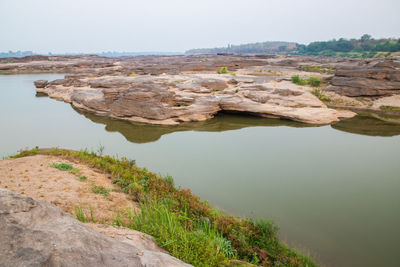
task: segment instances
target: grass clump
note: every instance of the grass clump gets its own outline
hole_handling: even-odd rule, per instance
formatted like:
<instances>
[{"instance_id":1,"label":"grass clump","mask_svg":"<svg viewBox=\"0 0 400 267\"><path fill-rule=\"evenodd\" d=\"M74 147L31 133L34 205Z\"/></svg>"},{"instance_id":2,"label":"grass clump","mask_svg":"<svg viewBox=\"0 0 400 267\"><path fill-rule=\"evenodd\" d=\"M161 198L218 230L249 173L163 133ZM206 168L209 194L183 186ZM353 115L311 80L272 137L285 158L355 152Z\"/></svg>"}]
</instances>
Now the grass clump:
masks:
<instances>
[{"instance_id":1,"label":"grass clump","mask_svg":"<svg viewBox=\"0 0 400 267\"><path fill-rule=\"evenodd\" d=\"M122 191L130 195L141 203L141 212L137 214L127 213L128 220L119 219L119 214L115 220L115 224L124 224L124 221L130 221L125 226L145 232L153 236L161 246L174 256L188 263L198 266L223 266L229 264L231 260L241 260L249 262L256 262L260 265L267 266L316 266L311 259L298 253L280 242L277 236L278 227L270 221L253 221L224 215L214 209L206 202L202 201L188 189L175 188L172 177L162 177L143 168L136 166L135 162L124 158L118 159L110 155L101 156L86 150L74 151L55 148L48 150L40 150L39 153L58 156L81 162L110 174L113 178L113 183L119 186ZM109 194L106 188L93 185L92 191Z\"/></svg>"},{"instance_id":2,"label":"grass clump","mask_svg":"<svg viewBox=\"0 0 400 267\"><path fill-rule=\"evenodd\" d=\"M321 79L319 78L314 77L310 77L307 81L307 84L312 85L310 86L316 87L320 86L321 82Z\"/></svg>"},{"instance_id":3,"label":"grass clump","mask_svg":"<svg viewBox=\"0 0 400 267\"><path fill-rule=\"evenodd\" d=\"M24 150L18 151L20 152L16 155L10 156L10 158L19 158L23 157L32 156L39 154L39 152L40 152L38 147L36 145L36 147L30 150Z\"/></svg>"},{"instance_id":4,"label":"grass clump","mask_svg":"<svg viewBox=\"0 0 400 267\"><path fill-rule=\"evenodd\" d=\"M308 72L328 73L333 73L336 69L336 67L332 66L313 65L304 65L299 67L300 70Z\"/></svg>"},{"instance_id":5,"label":"grass clump","mask_svg":"<svg viewBox=\"0 0 400 267\"><path fill-rule=\"evenodd\" d=\"M219 70L218 73L221 74L227 74L229 72L227 67L226 66L222 66Z\"/></svg>"},{"instance_id":6,"label":"grass clump","mask_svg":"<svg viewBox=\"0 0 400 267\"><path fill-rule=\"evenodd\" d=\"M62 171L67 171L75 175L79 175L80 174L80 170L75 168L70 164L66 163L54 163L50 166L57 169L58 169Z\"/></svg>"},{"instance_id":7,"label":"grass clump","mask_svg":"<svg viewBox=\"0 0 400 267\"><path fill-rule=\"evenodd\" d=\"M299 75L295 75L291 77L292 82L299 85L307 85L307 81L304 79L300 78L300 76Z\"/></svg>"},{"instance_id":8,"label":"grass clump","mask_svg":"<svg viewBox=\"0 0 400 267\"><path fill-rule=\"evenodd\" d=\"M83 208L80 206L76 206L75 208L75 212L76 218L80 221L84 223L87 222L84 212Z\"/></svg>"},{"instance_id":9,"label":"grass clump","mask_svg":"<svg viewBox=\"0 0 400 267\"><path fill-rule=\"evenodd\" d=\"M304 79L299 76L299 75L295 75L291 77L292 82L299 85L310 85L314 87L317 87L321 85L321 79L316 77L311 77L307 79Z\"/></svg>"},{"instance_id":10,"label":"grass clump","mask_svg":"<svg viewBox=\"0 0 400 267\"><path fill-rule=\"evenodd\" d=\"M331 98L330 98L322 93L322 90L319 88L315 88L310 91L310 92L317 97L322 101L327 102L331 102Z\"/></svg>"},{"instance_id":11,"label":"grass clump","mask_svg":"<svg viewBox=\"0 0 400 267\"><path fill-rule=\"evenodd\" d=\"M73 170L73 166L71 164L63 163L54 163L50 166L52 167L63 171L69 171Z\"/></svg>"},{"instance_id":12,"label":"grass clump","mask_svg":"<svg viewBox=\"0 0 400 267\"><path fill-rule=\"evenodd\" d=\"M79 179L81 181L83 181L87 180L88 177L86 176L80 176Z\"/></svg>"},{"instance_id":13,"label":"grass clump","mask_svg":"<svg viewBox=\"0 0 400 267\"><path fill-rule=\"evenodd\" d=\"M228 264L228 260L235 255L235 251L231 246L229 241L224 238L215 227L213 227L207 222L196 224L190 221L189 214L181 214L173 212L170 205L171 199L165 199L160 201L154 201L148 200L141 203L141 212L132 218L130 227L147 233L154 236L159 245L171 253L171 255L195 266L224 266Z\"/></svg>"},{"instance_id":14,"label":"grass clump","mask_svg":"<svg viewBox=\"0 0 400 267\"><path fill-rule=\"evenodd\" d=\"M96 194L101 194L105 197L107 197L109 195L110 191L110 189L103 187L105 186L101 186L95 185L93 183L91 190L92 188L92 192Z\"/></svg>"},{"instance_id":15,"label":"grass clump","mask_svg":"<svg viewBox=\"0 0 400 267\"><path fill-rule=\"evenodd\" d=\"M137 76L137 73L136 72L132 72L131 71L130 76L135 77L133 76Z\"/></svg>"},{"instance_id":16,"label":"grass clump","mask_svg":"<svg viewBox=\"0 0 400 267\"><path fill-rule=\"evenodd\" d=\"M393 106L387 105L383 105L379 107L381 109L379 110L386 111L393 111L400 112L400 107Z\"/></svg>"}]
</instances>

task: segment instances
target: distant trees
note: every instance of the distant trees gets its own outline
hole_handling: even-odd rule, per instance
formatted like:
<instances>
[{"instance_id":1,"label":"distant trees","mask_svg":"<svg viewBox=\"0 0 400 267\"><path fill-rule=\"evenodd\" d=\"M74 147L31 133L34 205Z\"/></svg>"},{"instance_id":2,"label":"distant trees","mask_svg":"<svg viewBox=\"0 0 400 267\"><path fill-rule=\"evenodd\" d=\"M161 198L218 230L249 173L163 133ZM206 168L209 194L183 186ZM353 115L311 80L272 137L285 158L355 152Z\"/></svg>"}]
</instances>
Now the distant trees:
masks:
<instances>
[{"instance_id":1,"label":"distant trees","mask_svg":"<svg viewBox=\"0 0 400 267\"><path fill-rule=\"evenodd\" d=\"M363 56L367 57L376 55L377 52L395 52L400 51L400 39L380 39L376 40L372 38L372 36L368 34L363 34L360 39L351 39L349 40L342 38L338 40L323 41L313 42L306 46L302 45L298 45L298 53L308 55L331 56L337 56L339 52L344 55L351 53L353 53L352 56Z\"/></svg>"},{"instance_id":2,"label":"distant trees","mask_svg":"<svg viewBox=\"0 0 400 267\"><path fill-rule=\"evenodd\" d=\"M271 42L253 43L238 45L232 45L230 44L226 47L198 49L193 49L185 52L189 54L212 54L223 53L246 54L294 54L318 56L339 57L361 57L388 56L390 53L400 51L400 39L373 39L371 35L365 34L358 39L347 39L343 38L326 41L320 41L312 42L308 45L288 42ZM383 54L378 52L385 52Z\"/></svg>"}]
</instances>

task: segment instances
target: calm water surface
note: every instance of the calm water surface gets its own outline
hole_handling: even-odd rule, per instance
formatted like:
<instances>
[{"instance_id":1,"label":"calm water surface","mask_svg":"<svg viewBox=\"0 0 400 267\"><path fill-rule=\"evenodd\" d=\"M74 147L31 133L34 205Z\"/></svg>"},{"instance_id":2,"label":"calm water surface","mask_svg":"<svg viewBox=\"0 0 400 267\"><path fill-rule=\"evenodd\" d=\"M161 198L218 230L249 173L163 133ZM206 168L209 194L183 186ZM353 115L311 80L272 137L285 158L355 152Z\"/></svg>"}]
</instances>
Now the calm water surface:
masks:
<instances>
[{"instance_id":1,"label":"calm water surface","mask_svg":"<svg viewBox=\"0 0 400 267\"><path fill-rule=\"evenodd\" d=\"M190 123L175 127L143 125L111 120L76 111L68 104L44 97L36 97L33 81L40 79L55 79L63 76L54 74L0 76L0 157L16 153L21 148L37 146L44 147L59 147L75 149L87 148L96 150L100 145L105 146L105 152L136 159L137 164L159 173L172 175L177 185L189 188L215 206L235 215L272 219L279 225L281 238L292 246L310 254L324 266L398 266L400 234L400 124L392 124L366 117L358 117L332 126L314 127L284 121L224 115L206 122Z\"/></svg>"}]
</instances>

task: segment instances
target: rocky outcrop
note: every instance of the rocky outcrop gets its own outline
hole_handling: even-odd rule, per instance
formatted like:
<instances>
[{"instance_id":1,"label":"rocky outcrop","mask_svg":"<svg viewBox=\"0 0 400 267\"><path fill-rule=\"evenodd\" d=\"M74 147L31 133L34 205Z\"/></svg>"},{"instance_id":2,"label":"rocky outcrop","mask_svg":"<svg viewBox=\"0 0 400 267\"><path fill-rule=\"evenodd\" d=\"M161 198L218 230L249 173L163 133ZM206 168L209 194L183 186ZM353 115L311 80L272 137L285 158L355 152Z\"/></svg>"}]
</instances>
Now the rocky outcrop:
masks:
<instances>
[{"instance_id":1,"label":"rocky outcrop","mask_svg":"<svg viewBox=\"0 0 400 267\"><path fill-rule=\"evenodd\" d=\"M324 91L332 91L342 95L353 97L362 96L374 97L387 96L396 94L400 94L400 60L383 60L377 61L375 60L366 64L361 64L357 66L349 68L344 67L340 68L336 71L335 75L331 80L331 86L327 87Z\"/></svg>"},{"instance_id":2,"label":"rocky outcrop","mask_svg":"<svg viewBox=\"0 0 400 267\"><path fill-rule=\"evenodd\" d=\"M123 242L103 235L79 222L63 211L49 204L20 195L0 188L0 234L1 238L0 247L0 266L190 266L165 253L155 250L143 249L136 247L134 242Z\"/></svg>"},{"instance_id":3,"label":"rocky outcrop","mask_svg":"<svg viewBox=\"0 0 400 267\"><path fill-rule=\"evenodd\" d=\"M141 75L133 77L121 76L104 76L95 78L89 77L83 78L71 77L67 79L50 82L43 88L37 88L37 92L48 94L50 97L70 103L75 107L103 116L131 121L159 124L172 125L190 121L202 121L212 118L219 112L223 111L244 113L263 117L280 118L313 124L326 124L338 121L343 117L351 117L356 114L328 108L316 97L306 90L284 81L278 83L265 80L248 75L235 76L214 74L191 74L169 75Z\"/></svg>"}]
</instances>

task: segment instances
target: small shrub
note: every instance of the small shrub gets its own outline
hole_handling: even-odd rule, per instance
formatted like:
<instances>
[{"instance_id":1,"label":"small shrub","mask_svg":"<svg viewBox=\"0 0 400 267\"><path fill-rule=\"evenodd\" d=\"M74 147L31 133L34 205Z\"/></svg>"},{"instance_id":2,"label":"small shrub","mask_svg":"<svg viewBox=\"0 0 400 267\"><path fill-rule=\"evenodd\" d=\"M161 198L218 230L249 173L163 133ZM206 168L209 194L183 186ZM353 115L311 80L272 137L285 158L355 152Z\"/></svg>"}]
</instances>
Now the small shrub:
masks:
<instances>
[{"instance_id":1,"label":"small shrub","mask_svg":"<svg viewBox=\"0 0 400 267\"><path fill-rule=\"evenodd\" d=\"M222 66L218 72L220 74L227 74L228 72L228 68L226 66Z\"/></svg>"},{"instance_id":2,"label":"small shrub","mask_svg":"<svg viewBox=\"0 0 400 267\"><path fill-rule=\"evenodd\" d=\"M130 76L135 77L133 76L137 76L136 72L131 72Z\"/></svg>"},{"instance_id":3,"label":"small shrub","mask_svg":"<svg viewBox=\"0 0 400 267\"><path fill-rule=\"evenodd\" d=\"M80 176L79 179L80 181L84 181L87 180L87 176Z\"/></svg>"},{"instance_id":4,"label":"small shrub","mask_svg":"<svg viewBox=\"0 0 400 267\"><path fill-rule=\"evenodd\" d=\"M236 72L231 72L232 77L233 76L237 76Z\"/></svg>"}]
</instances>

